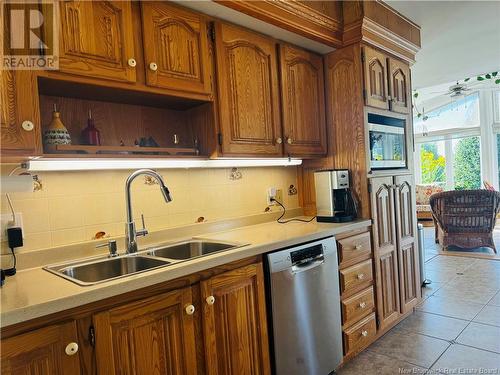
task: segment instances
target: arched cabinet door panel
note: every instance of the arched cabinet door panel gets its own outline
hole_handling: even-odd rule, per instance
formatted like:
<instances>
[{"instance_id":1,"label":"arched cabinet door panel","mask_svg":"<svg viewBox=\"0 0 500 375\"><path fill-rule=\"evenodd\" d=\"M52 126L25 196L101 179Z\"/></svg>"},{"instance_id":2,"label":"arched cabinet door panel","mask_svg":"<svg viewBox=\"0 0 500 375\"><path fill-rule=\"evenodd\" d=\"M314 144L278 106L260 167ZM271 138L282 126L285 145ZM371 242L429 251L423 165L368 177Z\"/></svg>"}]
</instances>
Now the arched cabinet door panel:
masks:
<instances>
[{"instance_id":1,"label":"arched cabinet door panel","mask_svg":"<svg viewBox=\"0 0 500 375\"><path fill-rule=\"evenodd\" d=\"M391 109L392 111L406 114L410 112L411 106L410 69L407 64L391 58L389 60L389 90L391 98Z\"/></svg>"},{"instance_id":2,"label":"arched cabinet door panel","mask_svg":"<svg viewBox=\"0 0 500 375\"><path fill-rule=\"evenodd\" d=\"M363 47L364 61L364 79L365 83L364 87L365 105L383 109L389 109L387 74L387 59L386 55L374 49L365 46Z\"/></svg>"}]
</instances>

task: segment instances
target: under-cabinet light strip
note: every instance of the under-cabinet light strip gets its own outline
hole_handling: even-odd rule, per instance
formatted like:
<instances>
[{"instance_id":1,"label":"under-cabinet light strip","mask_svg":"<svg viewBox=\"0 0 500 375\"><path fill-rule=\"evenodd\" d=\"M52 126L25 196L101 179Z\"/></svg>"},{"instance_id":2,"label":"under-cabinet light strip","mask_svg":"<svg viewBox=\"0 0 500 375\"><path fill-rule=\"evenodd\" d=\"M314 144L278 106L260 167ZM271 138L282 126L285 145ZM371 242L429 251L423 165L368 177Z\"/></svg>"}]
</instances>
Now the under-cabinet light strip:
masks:
<instances>
[{"instance_id":1,"label":"under-cabinet light strip","mask_svg":"<svg viewBox=\"0 0 500 375\"><path fill-rule=\"evenodd\" d=\"M163 169L214 168L249 167L295 166L303 164L301 159L280 158L270 159L202 159L198 160L180 159L55 159L42 158L30 160L27 164L28 171L74 171L97 170L136 169L144 168Z\"/></svg>"}]
</instances>

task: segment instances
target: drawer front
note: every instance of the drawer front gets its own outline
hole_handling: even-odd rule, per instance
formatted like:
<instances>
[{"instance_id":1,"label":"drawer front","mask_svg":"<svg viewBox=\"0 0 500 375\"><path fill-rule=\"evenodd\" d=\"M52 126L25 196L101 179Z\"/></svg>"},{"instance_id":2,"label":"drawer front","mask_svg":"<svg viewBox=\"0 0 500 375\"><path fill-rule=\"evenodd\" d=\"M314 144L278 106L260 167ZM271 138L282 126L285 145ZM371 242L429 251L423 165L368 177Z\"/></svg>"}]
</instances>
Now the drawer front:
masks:
<instances>
[{"instance_id":1,"label":"drawer front","mask_svg":"<svg viewBox=\"0 0 500 375\"><path fill-rule=\"evenodd\" d=\"M343 334L344 342L344 351L346 355L363 347L369 344L373 339L376 335L376 323L375 314L373 313L358 323L354 326L348 329L344 330Z\"/></svg>"},{"instance_id":2,"label":"drawer front","mask_svg":"<svg viewBox=\"0 0 500 375\"><path fill-rule=\"evenodd\" d=\"M374 299L374 294L373 287L369 287L361 292L356 294L353 296L346 299L341 302L342 314L342 321L344 326L349 326L356 322L368 314L372 312L375 306Z\"/></svg>"},{"instance_id":3,"label":"drawer front","mask_svg":"<svg viewBox=\"0 0 500 375\"><path fill-rule=\"evenodd\" d=\"M370 259L368 260L347 268L340 271L340 275L341 289L342 293L347 292L353 292L362 288L363 286L368 285L373 281L372 266L372 260Z\"/></svg>"},{"instance_id":4,"label":"drawer front","mask_svg":"<svg viewBox=\"0 0 500 375\"><path fill-rule=\"evenodd\" d=\"M370 233L366 232L350 237L338 240L339 258L340 264L341 266L347 262L354 260L360 261L371 257L371 246Z\"/></svg>"}]
</instances>

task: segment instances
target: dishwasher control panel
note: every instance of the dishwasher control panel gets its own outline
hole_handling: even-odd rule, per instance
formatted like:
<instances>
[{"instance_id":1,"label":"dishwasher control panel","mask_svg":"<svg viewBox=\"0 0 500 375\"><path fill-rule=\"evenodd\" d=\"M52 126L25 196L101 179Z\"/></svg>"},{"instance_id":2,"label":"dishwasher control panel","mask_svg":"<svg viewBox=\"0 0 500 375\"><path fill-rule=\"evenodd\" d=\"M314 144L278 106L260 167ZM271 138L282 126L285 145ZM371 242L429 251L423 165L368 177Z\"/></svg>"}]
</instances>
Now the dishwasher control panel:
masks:
<instances>
[{"instance_id":1,"label":"dishwasher control panel","mask_svg":"<svg viewBox=\"0 0 500 375\"><path fill-rule=\"evenodd\" d=\"M308 262L317 258L323 256L323 244L316 244L316 245L299 250L293 251L290 253L291 261L292 265L300 264L303 263Z\"/></svg>"}]
</instances>

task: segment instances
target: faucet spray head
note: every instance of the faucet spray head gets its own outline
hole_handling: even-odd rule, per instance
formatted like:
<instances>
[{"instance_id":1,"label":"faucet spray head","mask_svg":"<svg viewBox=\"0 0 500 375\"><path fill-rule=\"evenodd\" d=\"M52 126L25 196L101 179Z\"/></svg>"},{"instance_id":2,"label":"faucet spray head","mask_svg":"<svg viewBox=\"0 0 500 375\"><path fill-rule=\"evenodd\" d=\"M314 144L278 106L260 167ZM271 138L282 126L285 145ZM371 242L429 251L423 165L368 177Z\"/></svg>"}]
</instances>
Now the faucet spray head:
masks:
<instances>
[{"instance_id":1,"label":"faucet spray head","mask_svg":"<svg viewBox=\"0 0 500 375\"><path fill-rule=\"evenodd\" d=\"M166 202L168 203L172 201L173 199L169 190L167 186L163 186L162 188L161 186L161 191L163 195Z\"/></svg>"}]
</instances>

